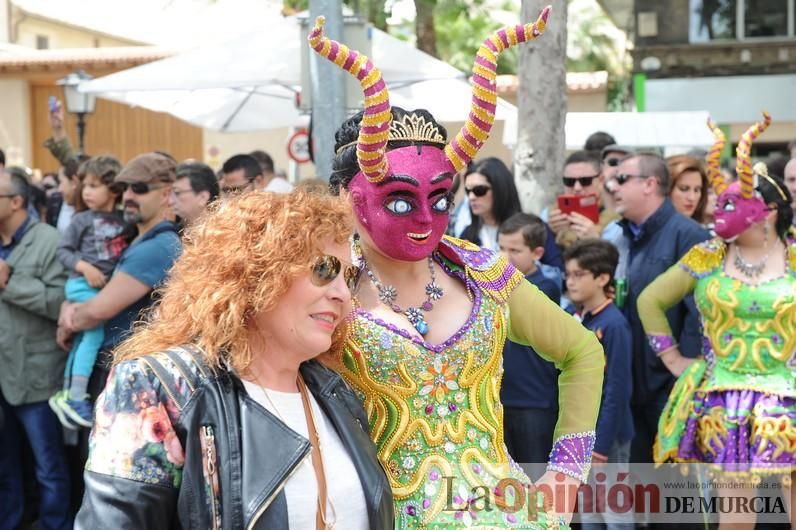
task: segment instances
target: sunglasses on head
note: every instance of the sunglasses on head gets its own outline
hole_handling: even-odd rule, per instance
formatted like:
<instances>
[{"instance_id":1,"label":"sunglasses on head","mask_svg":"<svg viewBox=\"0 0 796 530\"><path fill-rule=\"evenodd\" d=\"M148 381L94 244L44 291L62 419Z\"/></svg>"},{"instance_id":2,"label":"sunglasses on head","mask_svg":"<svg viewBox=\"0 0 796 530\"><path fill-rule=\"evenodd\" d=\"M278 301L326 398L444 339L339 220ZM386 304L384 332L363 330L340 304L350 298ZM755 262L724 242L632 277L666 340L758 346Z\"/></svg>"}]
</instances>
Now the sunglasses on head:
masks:
<instances>
[{"instance_id":1,"label":"sunglasses on head","mask_svg":"<svg viewBox=\"0 0 796 530\"><path fill-rule=\"evenodd\" d=\"M635 175L623 173L615 175L614 180L621 186L625 184L625 183L633 178L638 178L643 179L649 177L645 175Z\"/></svg>"},{"instance_id":2,"label":"sunglasses on head","mask_svg":"<svg viewBox=\"0 0 796 530\"><path fill-rule=\"evenodd\" d=\"M467 195L471 194L471 193L477 197L481 197L487 194L491 189L491 187L486 185L477 185L471 188L465 187L465 191Z\"/></svg>"},{"instance_id":3,"label":"sunglasses on head","mask_svg":"<svg viewBox=\"0 0 796 530\"><path fill-rule=\"evenodd\" d=\"M131 183L123 182L114 182L113 187L114 191L125 192L129 188L134 194L142 195L158 189L164 188L167 184L163 183L159 184L154 184L146 182L135 182Z\"/></svg>"},{"instance_id":4,"label":"sunglasses on head","mask_svg":"<svg viewBox=\"0 0 796 530\"><path fill-rule=\"evenodd\" d=\"M562 179L565 187L574 187L577 181L584 188L590 186L593 182L599 175L593 175L595 176L577 177L568 177L564 176Z\"/></svg>"},{"instance_id":5,"label":"sunglasses on head","mask_svg":"<svg viewBox=\"0 0 796 530\"><path fill-rule=\"evenodd\" d=\"M342 263L337 257L330 255L323 255L318 258L312 267L311 281L315 286L322 287L327 285L334 281L340 273L342 268ZM357 291L359 286L362 269L353 265L345 266L344 279L349 290L354 295Z\"/></svg>"}]
</instances>

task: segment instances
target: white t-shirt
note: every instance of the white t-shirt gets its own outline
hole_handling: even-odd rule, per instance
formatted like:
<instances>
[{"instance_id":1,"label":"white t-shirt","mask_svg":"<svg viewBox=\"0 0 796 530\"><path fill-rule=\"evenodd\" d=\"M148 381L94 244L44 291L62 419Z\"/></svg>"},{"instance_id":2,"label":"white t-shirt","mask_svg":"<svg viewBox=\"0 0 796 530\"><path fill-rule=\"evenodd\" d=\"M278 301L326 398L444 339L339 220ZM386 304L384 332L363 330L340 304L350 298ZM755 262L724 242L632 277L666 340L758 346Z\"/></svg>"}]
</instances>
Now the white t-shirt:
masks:
<instances>
[{"instance_id":1,"label":"white t-shirt","mask_svg":"<svg viewBox=\"0 0 796 530\"><path fill-rule=\"evenodd\" d=\"M65 234L71 221L74 214L74 207L70 205L63 201L57 220L56 227L60 234Z\"/></svg>"},{"instance_id":2,"label":"white t-shirt","mask_svg":"<svg viewBox=\"0 0 796 530\"><path fill-rule=\"evenodd\" d=\"M322 453L327 486L327 503L326 520L337 529L364 530L369 528L366 503L358 474L348 453L335 430L317 403L313 395L308 392L316 422ZM312 459L308 456L285 485L289 527L292 530L316 530L317 484ZM249 396L280 419L294 431L303 437L309 439L308 426L300 393L286 393L268 389L268 393L273 405L266 398L263 388L251 382L242 381Z\"/></svg>"},{"instance_id":3,"label":"white t-shirt","mask_svg":"<svg viewBox=\"0 0 796 530\"><path fill-rule=\"evenodd\" d=\"M498 237L498 225L490 225L482 224L481 228L479 232L480 246L496 252L499 252Z\"/></svg>"},{"instance_id":4,"label":"white t-shirt","mask_svg":"<svg viewBox=\"0 0 796 530\"><path fill-rule=\"evenodd\" d=\"M269 192L281 193L284 194L292 192L295 187L284 178L275 176L269 182L264 189L264 191Z\"/></svg>"}]
</instances>

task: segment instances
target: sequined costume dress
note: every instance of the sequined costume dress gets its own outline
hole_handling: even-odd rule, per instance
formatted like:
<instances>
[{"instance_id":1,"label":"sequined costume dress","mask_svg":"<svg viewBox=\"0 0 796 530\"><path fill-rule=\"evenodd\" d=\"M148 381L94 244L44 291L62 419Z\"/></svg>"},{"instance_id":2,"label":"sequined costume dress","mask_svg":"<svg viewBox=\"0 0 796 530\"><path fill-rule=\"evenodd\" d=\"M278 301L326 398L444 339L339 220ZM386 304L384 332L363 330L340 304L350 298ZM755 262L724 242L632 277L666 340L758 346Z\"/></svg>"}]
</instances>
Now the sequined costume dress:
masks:
<instances>
[{"instance_id":1,"label":"sequined costume dress","mask_svg":"<svg viewBox=\"0 0 796 530\"><path fill-rule=\"evenodd\" d=\"M753 286L728 276L724 271L727 244L717 238L694 247L673 267L652 284L639 300L639 312L653 349L660 352L674 345L664 313L665 309L693 290L702 321L704 358L696 361L678 378L659 422L658 436L654 449L655 461L701 462L715 465L716 470L725 474L760 475L783 474L786 481L796 465L796 241L791 236L787 241L787 269L782 276Z\"/></svg>"},{"instance_id":2,"label":"sequined costume dress","mask_svg":"<svg viewBox=\"0 0 796 530\"><path fill-rule=\"evenodd\" d=\"M342 354L340 370L364 401L380 459L388 473L396 504L396 528L542 528L553 525L542 512L536 521L526 516L528 503L537 501L497 483L502 479L515 479L517 484L531 484L521 468L510 459L503 441L503 410L499 400L503 347L506 337L532 347L557 365L562 372L559 380L561 413L556 429L556 440L548 467L585 481L590 464L605 356L595 336L551 302L503 258L465 241L444 237L433 256L446 272L466 283L473 305L469 320L443 344L431 345L405 330L376 318L360 308L355 310L349 337ZM489 489L492 511L483 510L484 501L473 502L485 492L479 485ZM514 513L494 507L502 501L520 508Z\"/></svg>"}]
</instances>

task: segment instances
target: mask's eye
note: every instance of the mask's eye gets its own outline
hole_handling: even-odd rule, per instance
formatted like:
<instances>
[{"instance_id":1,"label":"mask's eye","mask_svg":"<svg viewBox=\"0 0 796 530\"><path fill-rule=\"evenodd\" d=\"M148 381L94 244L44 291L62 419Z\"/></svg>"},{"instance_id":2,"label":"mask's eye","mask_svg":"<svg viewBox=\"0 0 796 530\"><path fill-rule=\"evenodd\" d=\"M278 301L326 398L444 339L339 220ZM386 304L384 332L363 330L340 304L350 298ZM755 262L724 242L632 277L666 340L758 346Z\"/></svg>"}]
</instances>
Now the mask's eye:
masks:
<instances>
[{"instance_id":1,"label":"mask's eye","mask_svg":"<svg viewBox=\"0 0 796 530\"><path fill-rule=\"evenodd\" d=\"M734 212L736 209L735 204L731 201L727 201L723 206L723 211L728 212Z\"/></svg>"},{"instance_id":2,"label":"mask's eye","mask_svg":"<svg viewBox=\"0 0 796 530\"><path fill-rule=\"evenodd\" d=\"M404 199L395 199L385 204L386 208L397 215L405 215L409 213L413 210L412 204Z\"/></svg>"},{"instance_id":3,"label":"mask's eye","mask_svg":"<svg viewBox=\"0 0 796 530\"><path fill-rule=\"evenodd\" d=\"M448 194L446 194L438 199L432 206L433 210L439 213L447 213L452 206L452 202Z\"/></svg>"}]
</instances>

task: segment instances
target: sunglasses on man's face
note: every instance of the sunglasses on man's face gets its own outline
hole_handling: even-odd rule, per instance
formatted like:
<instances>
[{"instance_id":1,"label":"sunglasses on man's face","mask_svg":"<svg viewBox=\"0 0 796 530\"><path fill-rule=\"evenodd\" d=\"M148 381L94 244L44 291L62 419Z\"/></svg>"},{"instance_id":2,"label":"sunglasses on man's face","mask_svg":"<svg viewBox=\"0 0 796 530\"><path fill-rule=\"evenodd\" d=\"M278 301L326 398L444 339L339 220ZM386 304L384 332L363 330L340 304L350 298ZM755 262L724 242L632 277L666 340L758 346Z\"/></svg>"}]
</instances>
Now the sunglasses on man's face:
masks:
<instances>
[{"instance_id":1,"label":"sunglasses on man's face","mask_svg":"<svg viewBox=\"0 0 796 530\"><path fill-rule=\"evenodd\" d=\"M138 195L143 195L158 189L164 188L167 184L164 183L160 184L155 184L144 182L135 182L131 183L123 182L116 182L112 185L115 192L117 190L122 193L128 190L128 188L134 193Z\"/></svg>"},{"instance_id":2,"label":"sunglasses on man's face","mask_svg":"<svg viewBox=\"0 0 796 530\"><path fill-rule=\"evenodd\" d=\"M253 182L246 182L248 183L237 185L230 185L221 187L221 192L226 195L235 194L240 193L249 189L253 186Z\"/></svg>"},{"instance_id":3,"label":"sunglasses on man's face","mask_svg":"<svg viewBox=\"0 0 796 530\"><path fill-rule=\"evenodd\" d=\"M577 177L569 177L563 176L562 180L565 187L574 187L576 183L580 183L581 187L585 188L592 185L594 179L598 178L599 175L593 175L595 176Z\"/></svg>"},{"instance_id":4,"label":"sunglasses on man's face","mask_svg":"<svg viewBox=\"0 0 796 530\"><path fill-rule=\"evenodd\" d=\"M615 175L614 179L620 186L624 185L628 181L634 178L644 179L649 177L644 175L635 175L623 173Z\"/></svg>"},{"instance_id":5,"label":"sunglasses on man's face","mask_svg":"<svg viewBox=\"0 0 796 530\"><path fill-rule=\"evenodd\" d=\"M330 255L323 255L318 258L312 267L311 272L311 281L315 286L322 287L328 285L336 279L342 270L342 263L337 257ZM351 294L355 294L358 290L362 269L353 265L345 266L344 279Z\"/></svg>"},{"instance_id":6,"label":"sunglasses on man's face","mask_svg":"<svg viewBox=\"0 0 796 530\"><path fill-rule=\"evenodd\" d=\"M481 197L487 194L491 189L491 187L486 185L477 185L470 188L465 187L465 191L467 195L472 194L477 197Z\"/></svg>"},{"instance_id":7,"label":"sunglasses on man's face","mask_svg":"<svg viewBox=\"0 0 796 530\"><path fill-rule=\"evenodd\" d=\"M618 166L621 160L621 158L608 158L603 161L603 164L608 165L606 166L614 167Z\"/></svg>"}]
</instances>

